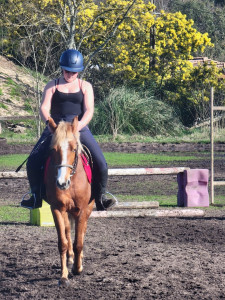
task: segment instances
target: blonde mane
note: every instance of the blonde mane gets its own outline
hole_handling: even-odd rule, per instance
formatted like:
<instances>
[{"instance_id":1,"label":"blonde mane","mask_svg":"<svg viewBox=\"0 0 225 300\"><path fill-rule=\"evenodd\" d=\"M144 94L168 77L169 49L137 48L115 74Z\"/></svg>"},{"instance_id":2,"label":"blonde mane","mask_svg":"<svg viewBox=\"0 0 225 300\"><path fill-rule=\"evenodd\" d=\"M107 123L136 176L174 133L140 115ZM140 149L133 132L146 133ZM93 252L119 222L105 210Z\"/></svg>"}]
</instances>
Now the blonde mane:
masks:
<instances>
[{"instance_id":1,"label":"blonde mane","mask_svg":"<svg viewBox=\"0 0 225 300\"><path fill-rule=\"evenodd\" d=\"M75 139L78 145L78 151L80 154L83 149L80 140L80 136L79 132L76 132L75 135L72 131L72 126L68 125L68 123L61 121L58 125L56 130L54 134L53 135L51 142L51 149L57 146L62 144L62 142L66 140L69 142L74 140Z\"/></svg>"}]
</instances>

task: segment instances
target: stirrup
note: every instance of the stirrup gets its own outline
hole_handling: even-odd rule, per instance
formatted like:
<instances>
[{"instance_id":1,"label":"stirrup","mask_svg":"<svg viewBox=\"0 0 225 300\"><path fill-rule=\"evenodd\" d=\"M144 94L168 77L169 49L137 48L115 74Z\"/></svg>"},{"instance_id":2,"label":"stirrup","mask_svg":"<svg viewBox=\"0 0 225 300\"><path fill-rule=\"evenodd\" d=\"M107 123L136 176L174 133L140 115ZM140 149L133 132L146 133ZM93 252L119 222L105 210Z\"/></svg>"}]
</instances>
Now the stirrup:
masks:
<instances>
[{"instance_id":1,"label":"stirrup","mask_svg":"<svg viewBox=\"0 0 225 300\"><path fill-rule=\"evenodd\" d=\"M24 195L20 204L20 206L26 208L30 209L34 209L36 205L36 195L30 191L31 192L28 192ZM32 206L31 203L28 202L31 201L29 202L33 201L31 199L33 196L34 201ZM27 200L26 198L28 194L29 196L29 197Z\"/></svg>"},{"instance_id":2,"label":"stirrup","mask_svg":"<svg viewBox=\"0 0 225 300\"><path fill-rule=\"evenodd\" d=\"M101 200L101 204L104 210L108 210L106 209L113 207L118 204L118 200L117 199L114 195L109 192L106 192L102 195ZM103 198L106 194L108 194L112 196L113 200L115 200L115 202L111 205L109 207L105 207L102 200ZM109 199L105 198L106 202L107 200L110 201Z\"/></svg>"}]
</instances>

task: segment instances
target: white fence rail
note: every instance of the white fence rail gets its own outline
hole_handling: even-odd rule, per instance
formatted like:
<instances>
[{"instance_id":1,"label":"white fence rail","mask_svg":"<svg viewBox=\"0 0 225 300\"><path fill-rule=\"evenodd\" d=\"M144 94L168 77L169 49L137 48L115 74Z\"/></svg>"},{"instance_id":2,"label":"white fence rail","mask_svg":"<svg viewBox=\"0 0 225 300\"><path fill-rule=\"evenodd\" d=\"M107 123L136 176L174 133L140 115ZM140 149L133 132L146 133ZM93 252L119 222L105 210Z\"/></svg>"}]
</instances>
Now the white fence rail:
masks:
<instances>
[{"instance_id":1,"label":"white fence rail","mask_svg":"<svg viewBox=\"0 0 225 300\"><path fill-rule=\"evenodd\" d=\"M122 168L114 169L109 169L108 172L109 176L125 176L144 175L154 175L177 174L184 171L184 170L188 170L191 168L185 167L174 167L172 168L130 168L120 169ZM26 171L13 172L11 171L9 172L0 172L0 178L10 179L15 178L13 179L20 178L24 178L28 177Z\"/></svg>"}]
</instances>

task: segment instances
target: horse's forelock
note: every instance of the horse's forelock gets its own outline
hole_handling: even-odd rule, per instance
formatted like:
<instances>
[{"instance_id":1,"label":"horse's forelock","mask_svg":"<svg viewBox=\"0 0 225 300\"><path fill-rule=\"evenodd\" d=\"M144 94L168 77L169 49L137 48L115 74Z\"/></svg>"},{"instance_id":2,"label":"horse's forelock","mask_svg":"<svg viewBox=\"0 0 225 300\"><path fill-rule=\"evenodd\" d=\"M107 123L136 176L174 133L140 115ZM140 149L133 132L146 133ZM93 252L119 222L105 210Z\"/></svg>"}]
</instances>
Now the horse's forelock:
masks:
<instances>
[{"instance_id":1,"label":"horse's forelock","mask_svg":"<svg viewBox=\"0 0 225 300\"><path fill-rule=\"evenodd\" d=\"M78 131L77 133L76 131L75 136L72 131L72 126L71 126L67 123L62 121L62 122L59 123L55 132L52 138L51 144L51 148L53 148L56 146L61 145L63 141L67 140L69 142L73 140L75 138L78 144L79 153L81 151L82 147L81 143L80 142L80 135Z\"/></svg>"}]
</instances>

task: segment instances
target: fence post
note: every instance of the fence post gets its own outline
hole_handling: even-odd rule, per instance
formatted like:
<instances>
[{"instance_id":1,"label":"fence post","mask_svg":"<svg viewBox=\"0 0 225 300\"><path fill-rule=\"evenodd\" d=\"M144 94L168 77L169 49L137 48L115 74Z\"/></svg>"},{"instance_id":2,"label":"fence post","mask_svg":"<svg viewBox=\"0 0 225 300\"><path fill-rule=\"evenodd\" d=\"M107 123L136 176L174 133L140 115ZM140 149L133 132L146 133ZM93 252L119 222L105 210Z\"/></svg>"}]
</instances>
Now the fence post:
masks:
<instances>
[{"instance_id":1,"label":"fence post","mask_svg":"<svg viewBox=\"0 0 225 300\"><path fill-rule=\"evenodd\" d=\"M210 125L210 132L211 150L211 204L214 204L214 187L217 186L225 185L225 181L222 181L214 180L214 111L225 111L225 106L214 106L214 89L215 88L211 87L210 98L211 110Z\"/></svg>"},{"instance_id":2,"label":"fence post","mask_svg":"<svg viewBox=\"0 0 225 300\"><path fill-rule=\"evenodd\" d=\"M211 159L211 172L210 179L211 177L210 184L210 203L213 204L214 202L214 124L214 89L215 88L211 87L210 96L210 135Z\"/></svg>"}]
</instances>

